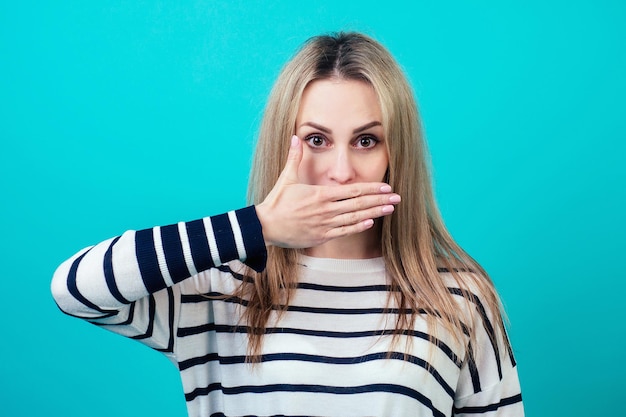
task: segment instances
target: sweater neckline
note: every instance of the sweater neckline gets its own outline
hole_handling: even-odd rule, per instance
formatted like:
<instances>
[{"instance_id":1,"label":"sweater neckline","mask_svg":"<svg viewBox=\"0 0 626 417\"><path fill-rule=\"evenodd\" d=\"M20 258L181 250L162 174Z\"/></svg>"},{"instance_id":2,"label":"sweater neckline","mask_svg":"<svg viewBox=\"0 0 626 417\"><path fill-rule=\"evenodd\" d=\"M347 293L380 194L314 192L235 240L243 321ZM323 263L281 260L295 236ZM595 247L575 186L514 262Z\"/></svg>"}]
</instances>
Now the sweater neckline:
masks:
<instances>
[{"instance_id":1,"label":"sweater neckline","mask_svg":"<svg viewBox=\"0 0 626 417\"><path fill-rule=\"evenodd\" d=\"M310 270L315 270L333 272L361 272L378 272L385 271L385 263L382 257L363 259L346 259L324 258L313 257L303 254L299 254L298 264Z\"/></svg>"}]
</instances>

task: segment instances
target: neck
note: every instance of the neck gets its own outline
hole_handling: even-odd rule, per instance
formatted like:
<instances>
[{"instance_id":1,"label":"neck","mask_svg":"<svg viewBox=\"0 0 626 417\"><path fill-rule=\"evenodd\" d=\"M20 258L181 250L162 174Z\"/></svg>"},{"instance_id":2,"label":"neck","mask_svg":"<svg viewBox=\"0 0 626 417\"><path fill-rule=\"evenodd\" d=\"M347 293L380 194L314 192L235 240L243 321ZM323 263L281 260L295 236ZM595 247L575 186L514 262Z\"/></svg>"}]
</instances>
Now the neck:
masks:
<instances>
[{"instance_id":1,"label":"neck","mask_svg":"<svg viewBox=\"0 0 626 417\"><path fill-rule=\"evenodd\" d=\"M305 249L304 254L314 257L323 258L348 259L368 259L382 256L380 223L378 223L372 228L363 232L331 240L321 245Z\"/></svg>"}]
</instances>

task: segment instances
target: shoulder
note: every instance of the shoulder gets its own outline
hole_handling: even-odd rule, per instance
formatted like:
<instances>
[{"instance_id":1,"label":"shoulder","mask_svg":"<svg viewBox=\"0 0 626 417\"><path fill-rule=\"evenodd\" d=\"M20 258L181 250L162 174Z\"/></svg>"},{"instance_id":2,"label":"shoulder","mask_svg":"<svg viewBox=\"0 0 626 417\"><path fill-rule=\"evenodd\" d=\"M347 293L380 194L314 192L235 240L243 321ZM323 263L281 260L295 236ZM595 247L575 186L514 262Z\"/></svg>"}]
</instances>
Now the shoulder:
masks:
<instances>
[{"instance_id":1,"label":"shoulder","mask_svg":"<svg viewBox=\"0 0 626 417\"><path fill-rule=\"evenodd\" d=\"M438 268L439 274L448 291L453 297L455 301L464 307L469 307L478 311L485 315L500 315L500 307L499 298L491 280L481 273L465 269L460 269Z\"/></svg>"},{"instance_id":2,"label":"shoulder","mask_svg":"<svg viewBox=\"0 0 626 417\"><path fill-rule=\"evenodd\" d=\"M491 281L488 277L476 272L464 270L458 270L452 271L440 268L440 274L449 292L457 306L461 321L464 327L463 331L476 348L480 348L480 345L493 345L495 351L499 351L498 346L506 351L510 350L503 319L504 314L499 297Z\"/></svg>"}]
</instances>

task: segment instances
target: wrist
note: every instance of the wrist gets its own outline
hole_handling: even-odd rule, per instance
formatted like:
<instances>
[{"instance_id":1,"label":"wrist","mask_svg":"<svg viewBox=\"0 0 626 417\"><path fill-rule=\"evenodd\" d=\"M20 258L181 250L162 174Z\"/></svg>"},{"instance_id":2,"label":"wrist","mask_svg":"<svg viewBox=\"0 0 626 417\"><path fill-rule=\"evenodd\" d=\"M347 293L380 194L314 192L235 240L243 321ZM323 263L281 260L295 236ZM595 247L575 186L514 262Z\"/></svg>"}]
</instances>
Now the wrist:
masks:
<instances>
[{"instance_id":1,"label":"wrist","mask_svg":"<svg viewBox=\"0 0 626 417\"><path fill-rule=\"evenodd\" d=\"M261 233L264 241L265 247L273 246L272 242L269 235L269 231L271 230L269 217L269 211L265 201L254 206L261 230Z\"/></svg>"}]
</instances>

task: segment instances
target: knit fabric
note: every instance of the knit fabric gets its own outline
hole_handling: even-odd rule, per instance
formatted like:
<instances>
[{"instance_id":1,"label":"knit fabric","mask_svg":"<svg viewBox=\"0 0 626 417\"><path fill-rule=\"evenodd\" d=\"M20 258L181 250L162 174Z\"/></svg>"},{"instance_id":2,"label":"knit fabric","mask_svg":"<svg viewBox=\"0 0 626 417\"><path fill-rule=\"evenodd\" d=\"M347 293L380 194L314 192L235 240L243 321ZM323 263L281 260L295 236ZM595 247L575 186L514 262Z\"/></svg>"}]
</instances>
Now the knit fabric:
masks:
<instances>
[{"instance_id":1,"label":"knit fabric","mask_svg":"<svg viewBox=\"0 0 626 417\"><path fill-rule=\"evenodd\" d=\"M396 345L391 345L397 312L388 299L389 287L382 258L353 260L300 257L298 283L294 297L283 313L270 317L259 363L246 363L247 334L240 320L246 301L230 296L241 283L247 265L259 271L264 268L266 256L261 229L253 207L191 222L130 232L79 252L59 267L52 281L52 292L61 310L162 351L180 370L189 417L214 416L524 416L516 365L508 341L500 338L494 345L488 335L495 321L481 303L479 294L470 295L468 304L447 271L439 273L459 303L459 309L476 308L478 321L467 325L476 332L477 347L457 346L443 328L437 330L437 340L431 340L424 316L419 316L413 329L403 331Z\"/></svg>"}]
</instances>

